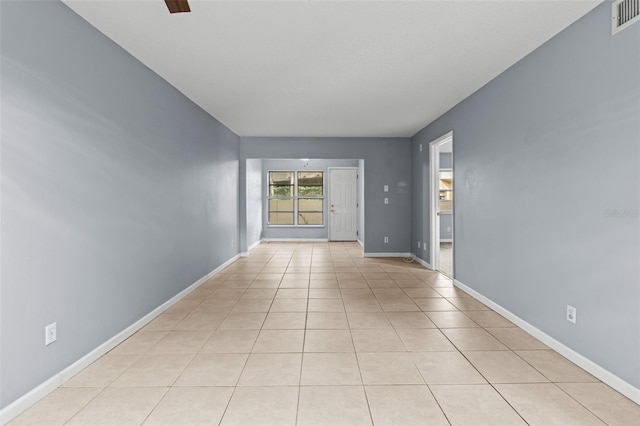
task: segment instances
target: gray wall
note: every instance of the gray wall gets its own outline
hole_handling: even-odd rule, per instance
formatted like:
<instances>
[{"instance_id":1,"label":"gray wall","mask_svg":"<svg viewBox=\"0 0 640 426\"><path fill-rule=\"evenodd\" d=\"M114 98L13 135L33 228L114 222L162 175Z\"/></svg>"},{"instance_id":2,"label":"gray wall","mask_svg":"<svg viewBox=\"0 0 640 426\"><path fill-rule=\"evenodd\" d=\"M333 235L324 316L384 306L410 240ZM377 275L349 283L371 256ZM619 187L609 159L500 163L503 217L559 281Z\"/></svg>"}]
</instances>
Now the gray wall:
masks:
<instances>
[{"instance_id":1,"label":"gray wall","mask_svg":"<svg viewBox=\"0 0 640 426\"><path fill-rule=\"evenodd\" d=\"M238 237L238 137L59 2L1 2L2 211L0 401L2 408L80 358L236 254L230 242ZM44 325L57 321L58 341L49 346L44 345Z\"/></svg>"},{"instance_id":2,"label":"gray wall","mask_svg":"<svg viewBox=\"0 0 640 426\"><path fill-rule=\"evenodd\" d=\"M246 230L247 228L246 242L247 248L260 241L263 236L263 223L262 219L263 213L263 191L264 187L263 180L263 175L262 160L258 159L248 159L246 162Z\"/></svg>"},{"instance_id":3,"label":"gray wall","mask_svg":"<svg viewBox=\"0 0 640 426\"><path fill-rule=\"evenodd\" d=\"M406 138L277 138L243 137L241 141L241 161L247 158L275 159L280 158L318 158L331 159L352 158L364 160L364 173L365 183L364 192L365 208L364 217L366 232L365 253L405 253L410 251L411 213L411 193L410 184L411 174L410 139ZM382 188L386 183L391 191L385 194ZM390 198L390 202L387 206L382 202L385 196ZM384 236L389 236L389 243L385 244L383 240Z\"/></svg>"},{"instance_id":4,"label":"gray wall","mask_svg":"<svg viewBox=\"0 0 640 426\"><path fill-rule=\"evenodd\" d=\"M303 161L299 159L274 159L263 161L263 174L265 182L263 186L264 196L263 201L262 220L262 224L264 231L263 236L268 239L287 239L291 238L310 239L328 239L329 202L328 167L358 167L358 160L342 159L333 159L329 160L321 159L309 159L309 161ZM268 227L267 174L271 170L303 170L324 171L324 209L325 213L324 218L324 225L320 227L281 227L283 226L272 227Z\"/></svg>"},{"instance_id":5,"label":"gray wall","mask_svg":"<svg viewBox=\"0 0 640 426\"><path fill-rule=\"evenodd\" d=\"M414 136L413 141L413 247L419 238L428 240L428 188L424 177L428 170L428 150L419 151L419 143L426 144L453 129L455 150L455 262L457 279L634 386L640 388L640 216L640 38L640 25L636 24L612 37L610 30L610 4L605 2ZM574 325L565 321L566 304L576 306L578 323ZM427 251L420 256L429 260Z\"/></svg>"},{"instance_id":6,"label":"gray wall","mask_svg":"<svg viewBox=\"0 0 640 426\"><path fill-rule=\"evenodd\" d=\"M451 153L440 153L439 158L439 165L440 169L452 169L453 167L453 154ZM427 148L423 145L423 149Z\"/></svg>"},{"instance_id":7,"label":"gray wall","mask_svg":"<svg viewBox=\"0 0 640 426\"><path fill-rule=\"evenodd\" d=\"M441 212L440 219L440 240L451 240L453 237L453 213Z\"/></svg>"}]
</instances>

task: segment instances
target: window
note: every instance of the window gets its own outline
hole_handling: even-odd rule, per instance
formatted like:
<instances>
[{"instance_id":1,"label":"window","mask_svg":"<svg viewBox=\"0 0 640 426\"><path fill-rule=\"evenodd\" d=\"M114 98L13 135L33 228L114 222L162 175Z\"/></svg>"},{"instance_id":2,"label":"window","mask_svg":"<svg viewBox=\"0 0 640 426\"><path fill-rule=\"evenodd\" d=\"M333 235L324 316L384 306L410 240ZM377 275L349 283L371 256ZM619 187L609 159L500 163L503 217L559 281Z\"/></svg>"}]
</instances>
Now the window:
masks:
<instances>
[{"instance_id":1,"label":"window","mask_svg":"<svg viewBox=\"0 0 640 426\"><path fill-rule=\"evenodd\" d=\"M323 184L323 171L270 171L268 178L269 186L268 201L269 205L268 212L268 225L306 226L323 225L323 207L324 203Z\"/></svg>"},{"instance_id":2,"label":"window","mask_svg":"<svg viewBox=\"0 0 640 426\"><path fill-rule=\"evenodd\" d=\"M323 225L323 172L311 171L299 172L297 174L297 193L298 225Z\"/></svg>"}]
</instances>

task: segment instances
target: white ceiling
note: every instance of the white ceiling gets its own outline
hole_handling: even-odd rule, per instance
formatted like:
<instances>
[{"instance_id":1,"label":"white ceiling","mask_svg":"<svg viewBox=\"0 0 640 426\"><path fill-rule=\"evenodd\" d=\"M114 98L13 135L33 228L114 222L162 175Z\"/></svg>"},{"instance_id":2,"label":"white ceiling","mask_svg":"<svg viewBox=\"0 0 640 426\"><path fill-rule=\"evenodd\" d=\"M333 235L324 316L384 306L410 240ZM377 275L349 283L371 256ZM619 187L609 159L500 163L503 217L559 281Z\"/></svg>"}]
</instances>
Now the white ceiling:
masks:
<instances>
[{"instance_id":1,"label":"white ceiling","mask_svg":"<svg viewBox=\"0 0 640 426\"><path fill-rule=\"evenodd\" d=\"M63 0L67 5L204 109L241 136L411 136L597 5L602 0L404 1L260 1L256 2L190 0L192 13L170 15L163 0L128 1L116 0Z\"/></svg>"}]
</instances>

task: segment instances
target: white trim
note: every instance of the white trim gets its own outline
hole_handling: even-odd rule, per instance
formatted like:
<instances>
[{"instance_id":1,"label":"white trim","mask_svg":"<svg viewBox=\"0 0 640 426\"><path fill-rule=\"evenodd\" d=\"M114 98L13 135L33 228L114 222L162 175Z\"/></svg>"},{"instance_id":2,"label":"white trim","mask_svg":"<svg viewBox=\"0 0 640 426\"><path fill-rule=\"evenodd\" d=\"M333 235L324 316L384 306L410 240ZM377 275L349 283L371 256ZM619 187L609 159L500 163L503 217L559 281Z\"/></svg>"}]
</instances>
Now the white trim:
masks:
<instances>
[{"instance_id":1,"label":"white trim","mask_svg":"<svg viewBox=\"0 0 640 426\"><path fill-rule=\"evenodd\" d=\"M58 373L51 378L42 383L16 400L0 410L0 425L5 425L39 401L62 384Z\"/></svg>"},{"instance_id":2,"label":"white trim","mask_svg":"<svg viewBox=\"0 0 640 426\"><path fill-rule=\"evenodd\" d=\"M267 243L270 242L327 242L330 241L326 238L316 238L318 239L310 238L263 238L262 241Z\"/></svg>"},{"instance_id":3,"label":"white trim","mask_svg":"<svg viewBox=\"0 0 640 426\"><path fill-rule=\"evenodd\" d=\"M512 322L525 331L563 356L633 401L640 404L640 390L609 371L590 360L547 334L496 303L462 283L454 278L453 284Z\"/></svg>"},{"instance_id":4,"label":"white trim","mask_svg":"<svg viewBox=\"0 0 640 426\"><path fill-rule=\"evenodd\" d=\"M327 225L322 224L324 225L267 225L268 228L292 228L296 229L303 228L301 229L310 228L323 228Z\"/></svg>"},{"instance_id":5,"label":"white trim","mask_svg":"<svg viewBox=\"0 0 640 426\"><path fill-rule=\"evenodd\" d=\"M357 241L361 246L364 250L364 242L359 239Z\"/></svg>"},{"instance_id":6,"label":"white trim","mask_svg":"<svg viewBox=\"0 0 640 426\"><path fill-rule=\"evenodd\" d=\"M618 27L617 25L618 15L618 5L625 0L615 0L611 2L612 10L612 26L611 31L612 35L614 35L628 27L634 23L640 22L640 15L637 15L622 25ZM628 8L626 10L630 12Z\"/></svg>"},{"instance_id":7,"label":"white trim","mask_svg":"<svg viewBox=\"0 0 640 426\"><path fill-rule=\"evenodd\" d=\"M429 190L430 194L429 198L430 248L430 264L433 265L434 270L440 268L440 254L439 241L445 241L440 239L440 219L437 213L439 190L439 161L440 145L451 141L453 145L453 129L445 134L429 143Z\"/></svg>"},{"instance_id":8,"label":"white trim","mask_svg":"<svg viewBox=\"0 0 640 426\"><path fill-rule=\"evenodd\" d=\"M452 138L452 130L444 135L430 142L428 146L429 148L429 200L430 246L430 262L435 268L439 268L439 250L438 243L440 238L439 234L439 218L437 214L437 210L439 189L439 145L446 142Z\"/></svg>"},{"instance_id":9,"label":"white trim","mask_svg":"<svg viewBox=\"0 0 640 426\"><path fill-rule=\"evenodd\" d=\"M266 209L262 209L266 211L266 220L267 228L303 228L323 228L327 226L326 219L325 202L327 190L327 181L325 176L326 172L322 169L294 169L285 168L281 169L267 169L266 190ZM269 188L270 184L269 177L271 172L289 172L293 173L294 181L294 194L290 197L272 197L275 199L291 199L293 203L294 224L287 224L281 225L269 223L270 200L273 199L269 195ZM322 200L322 211L323 223L314 225L299 224L298 198L309 198ZM323 179L323 183L322 187L323 193L322 197L314 196L302 196L298 195L298 190L299 186L298 179L298 172L317 172L322 173ZM308 158L302 161L309 162ZM263 208L265 205L263 202Z\"/></svg>"},{"instance_id":10,"label":"white trim","mask_svg":"<svg viewBox=\"0 0 640 426\"><path fill-rule=\"evenodd\" d=\"M400 258L407 258L412 257L414 256L410 253L399 253L384 252L380 253L363 253L363 257L368 257L375 258L379 257Z\"/></svg>"},{"instance_id":11,"label":"white trim","mask_svg":"<svg viewBox=\"0 0 640 426\"><path fill-rule=\"evenodd\" d=\"M222 270L238 259L239 255L236 255L183 290L128 327L106 341L67 367L0 410L0 425L4 425L26 410L61 385L139 330L171 306L182 299Z\"/></svg>"},{"instance_id":12,"label":"white trim","mask_svg":"<svg viewBox=\"0 0 640 426\"><path fill-rule=\"evenodd\" d=\"M238 255L241 257L248 257L249 253L255 248L259 245L261 244L262 240L259 240L255 242L249 247L248 248L246 252L243 252Z\"/></svg>"},{"instance_id":13,"label":"white trim","mask_svg":"<svg viewBox=\"0 0 640 426\"><path fill-rule=\"evenodd\" d=\"M429 263L422 259L414 255L413 254L414 258L415 261L423 266L428 269L433 270L433 267Z\"/></svg>"},{"instance_id":14,"label":"white trim","mask_svg":"<svg viewBox=\"0 0 640 426\"><path fill-rule=\"evenodd\" d=\"M440 241L441 243L445 242L446 243L451 242L452 244L453 240L454 239L442 239L441 237Z\"/></svg>"}]
</instances>

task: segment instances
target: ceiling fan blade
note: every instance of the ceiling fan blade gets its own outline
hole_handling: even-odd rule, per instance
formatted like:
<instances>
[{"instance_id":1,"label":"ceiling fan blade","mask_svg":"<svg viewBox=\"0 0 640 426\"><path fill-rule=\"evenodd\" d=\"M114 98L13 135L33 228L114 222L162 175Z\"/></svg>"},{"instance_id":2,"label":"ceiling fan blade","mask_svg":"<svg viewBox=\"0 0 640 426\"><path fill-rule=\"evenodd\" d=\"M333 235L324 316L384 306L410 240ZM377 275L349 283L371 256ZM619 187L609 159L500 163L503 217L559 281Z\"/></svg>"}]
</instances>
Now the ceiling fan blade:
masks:
<instances>
[{"instance_id":1,"label":"ceiling fan blade","mask_svg":"<svg viewBox=\"0 0 640 426\"><path fill-rule=\"evenodd\" d=\"M188 0L165 0L165 2L168 8L170 13L178 13L189 12L191 11L188 2Z\"/></svg>"}]
</instances>

